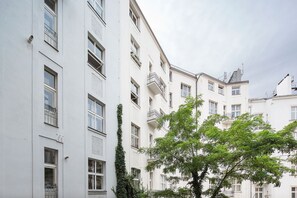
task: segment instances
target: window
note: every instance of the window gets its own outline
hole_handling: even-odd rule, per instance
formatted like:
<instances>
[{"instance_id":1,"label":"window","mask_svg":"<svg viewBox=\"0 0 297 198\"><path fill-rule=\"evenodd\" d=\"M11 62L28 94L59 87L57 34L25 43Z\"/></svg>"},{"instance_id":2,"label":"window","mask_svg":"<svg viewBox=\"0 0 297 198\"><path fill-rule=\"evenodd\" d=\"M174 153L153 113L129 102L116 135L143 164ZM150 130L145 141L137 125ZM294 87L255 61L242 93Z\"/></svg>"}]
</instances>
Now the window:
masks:
<instances>
[{"instance_id":1,"label":"window","mask_svg":"<svg viewBox=\"0 0 297 198\"><path fill-rule=\"evenodd\" d=\"M152 71L152 64L153 63L149 62L149 73L153 72Z\"/></svg>"},{"instance_id":2,"label":"window","mask_svg":"<svg viewBox=\"0 0 297 198\"><path fill-rule=\"evenodd\" d=\"M44 8L44 40L53 47L56 48L57 48L58 37L57 34L57 4L56 0L45 0L44 3L45 3Z\"/></svg>"},{"instance_id":3,"label":"window","mask_svg":"<svg viewBox=\"0 0 297 198\"><path fill-rule=\"evenodd\" d=\"M170 71L169 74L169 79L171 83L172 81L172 71Z\"/></svg>"},{"instance_id":4,"label":"window","mask_svg":"<svg viewBox=\"0 0 297 198\"><path fill-rule=\"evenodd\" d=\"M209 101L209 113L210 115L215 114L217 114L217 103L212 101Z\"/></svg>"},{"instance_id":5,"label":"window","mask_svg":"<svg viewBox=\"0 0 297 198\"><path fill-rule=\"evenodd\" d=\"M51 125L56 126L57 126L57 81L57 75L53 72L47 69L45 69L44 72L44 122Z\"/></svg>"},{"instance_id":6,"label":"window","mask_svg":"<svg viewBox=\"0 0 297 198\"><path fill-rule=\"evenodd\" d=\"M183 84L181 84L181 96L183 97L187 97L191 95L191 87L187 85Z\"/></svg>"},{"instance_id":7,"label":"window","mask_svg":"<svg viewBox=\"0 0 297 198\"><path fill-rule=\"evenodd\" d=\"M160 65L164 72L166 73L165 63L160 57Z\"/></svg>"},{"instance_id":8,"label":"window","mask_svg":"<svg viewBox=\"0 0 297 198\"><path fill-rule=\"evenodd\" d=\"M88 39L88 64L97 71L102 74L104 74L103 68L104 62L103 63L104 57L104 50L101 45L89 36Z\"/></svg>"},{"instance_id":9,"label":"window","mask_svg":"<svg viewBox=\"0 0 297 198\"><path fill-rule=\"evenodd\" d=\"M232 105L231 108L232 112L231 110L231 116L232 118L236 118L236 117L241 115L241 105Z\"/></svg>"},{"instance_id":10,"label":"window","mask_svg":"<svg viewBox=\"0 0 297 198\"><path fill-rule=\"evenodd\" d=\"M166 85L162 79L160 77L160 87L162 91L161 95L165 98L166 89Z\"/></svg>"},{"instance_id":11,"label":"window","mask_svg":"<svg viewBox=\"0 0 297 198\"><path fill-rule=\"evenodd\" d=\"M167 187L167 185L166 176L162 174L161 177L161 190L165 190Z\"/></svg>"},{"instance_id":12,"label":"window","mask_svg":"<svg viewBox=\"0 0 297 198\"><path fill-rule=\"evenodd\" d=\"M98 14L103 20L104 14L104 6L103 2L104 4L103 0L88 0L88 1L94 10L95 10L96 14Z\"/></svg>"},{"instance_id":13,"label":"window","mask_svg":"<svg viewBox=\"0 0 297 198\"><path fill-rule=\"evenodd\" d=\"M241 192L241 182L235 179L234 179L232 183L232 191L237 192Z\"/></svg>"},{"instance_id":14,"label":"window","mask_svg":"<svg viewBox=\"0 0 297 198\"><path fill-rule=\"evenodd\" d=\"M240 86L232 86L232 95L240 95Z\"/></svg>"},{"instance_id":15,"label":"window","mask_svg":"<svg viewBox=\"0 0 297 198\"><path fill-rule=\"evenodd\" d=\"M291 109L291 120L297 120L297 106L292 106Z\"/></svg>"},{"instance_id":16,"label":"window","mask_svg":"<svg viewBox=\"0 0 297 198\"><path fill-rule=\"evenodd\" d=\"M131 172L133 179L133 184L136 188L140 188L140 182L141 174L141 170L136 168L131 168Z\"/></svg>"},{"instance_id":17,"label":"window","mask_svg":"<svg viewBox=\"0 0 297 198\"><path fill-rule=\"evenodd\" d=\"M139 105L139 87L132 79L131 81L131 99L135 104Z\"/></svg>"},{"instance_id":18,"label":"window","mask_svg":"<svg viewBox=\"0 0 297 198\"><path fill-rule=\"evenodd\" d=\"M208 90L214 91L214 83L210 81L208 81Z\"/></svg>"},{"instance_id":19,"label":"window","mask_svg":"<svg viewBox=\"0 0 297 198\"><path fill-rule=\"evenodd\" d=\"M218 87L218 93L222 95L224 95L224 87L220 85Z\"/></svg>"},{"instance_id":20,"label":"window","mask_svg":"<svg viewBox=\"0 0 297 198\"><path fill-rule=\"evenodd\" d=\"M153 172L150 172L149 175L149 189L152 190L153 188Z\"/></svg>"},{"instance_id":21,"label":"window","mask_svg":"<svg viewBox=\"0 0 297 198\"><path fill-rule=\"evenodd\" d=\"M138 29L139 27L139 18L137 14L136 13L133 8L130 7L129 11L129 15L133 22L136 26Z\"/></svg>"},{"instance_id":22,"label":"window","mask_svg":"<svg viewBox=\"0 0 297 198\"><path fill-rule=\"evenodd\" d=\"M131 146L135 148L139 148L139 134L140 128L134 124L131 124Z\"/></svg>"},{"instance_id":23,"label":"window","mask_svg":"<svg viewBox=\"0 0 297 198\"><path fill-rule=\"evenodd\" d=\"M44 177L45 193L45 197L54 197L54 198L58 197L57 180L58 177L57 172L58 174L57 165L57 151L52 149L46 148L44 150Z\"/></svg>"},{"instance_id":24,"label":"window","mask_svg":"<svg viewBox=\"0 0 297 198\"><path fill-rule=\"evenodd\" d=\"M297 198L297 187L291 187L291 198Z\"/></svg>"},{"instance_id":25,"label":"window","mask_svg":"<svg viewBox=\"0 0 297 198\"><path fill-rule=\"evenodd\" d=\"M253 197L258 198L263 198L263 188L261 187L256 187L255 190L255 196Z\"/></svg>"},{"instance_id":26,"label":"window","mask_svg":"<svg viewBox=\"0 0 297 198\"><path fill-rule=\"evenodd\" d=\"M172 93L170 91L169 96L169 107L173 108L171 107L173 107L172 100Z\"/></svg>"},{"instance_id":27,"label":"window","mask_svg":"<svg viewBox=\"0 0 297 198\"><path fill-rule=\"evenodd\" d=\"M104 176L105 172L105 162L97 160L92 159L88 159L88 189L91 190L103 190L105 189L104 185L106 184L104 182L105 178Z\"/></svg>"},{"instance_id":28,"label":"window","mask_svg":"<svg viewBox=\"0 0 297 198\"><path fill-rule=\"evenodd\" d=\"M223 115L226 116L226 105L224 105L223 108Z\"/></svg>"},{"instance_id":29,"label":"window","mask_svg":"<svg viewBox=\"0 0 297 198\"><path fill-rule=\"evenodd\" d=\"M292 171L290 175L293 176L297 176L297 165L291 162L291 167Z\"/></svg>"},{"instance_id":30,"label":"window","mask_svg":"<svg viewBox=\"0 0 297 198\"><path fill-rule=\"evenodd\" d=\"M100 132L103 132L104 126L104 105L96 100L89 96L88 99L88 127Z\"/></svg>"},{"instance_id":31,"label":"window","mask_svg":"<svg viewBox=\"0 0 297 198\"><path fill-rule=\"evenodd\" d=\"M138 65L139 66L141 66L140 57L139 59L140 54L139 56L140 52L140 48L138 44L132 36L131 37L131 56L133 59Z\"/></svg>"}]
</instances>

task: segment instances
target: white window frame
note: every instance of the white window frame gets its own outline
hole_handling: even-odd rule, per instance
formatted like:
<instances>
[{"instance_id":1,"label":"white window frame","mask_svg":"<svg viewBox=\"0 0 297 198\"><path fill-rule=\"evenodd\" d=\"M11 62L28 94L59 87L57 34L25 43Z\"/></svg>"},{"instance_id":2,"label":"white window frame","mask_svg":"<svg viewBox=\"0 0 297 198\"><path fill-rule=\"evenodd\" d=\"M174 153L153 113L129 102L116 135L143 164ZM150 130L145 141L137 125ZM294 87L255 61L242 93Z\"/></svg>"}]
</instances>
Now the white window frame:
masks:
<instances>
[{"instance_id":1,"label":"white window frame","mask_svg":"<svg viewBox=\"0 0 297 198\"><path fill-rule=\"evenodd\" d=\"M133 183L136 188L140 188L141 174L141 170L137 168L132 167L131 170L131 174L133 178Z\"/></svg>"},{"instance_id":2,"label":"white window frame","mask_svg":"<svg viewBox=\"0 0 297 198\"><path fill-rule=\"evenodd\" d=\"M232 181L232 190L235 192L241 192L241 187L242 183L239 181L235 179Z\"/></svg>"},{"instance_id":3,"label":"white window frame","mask_svg":"<svg viewBox=\"0 0 297 198\"><path fill-rule=\"evenodd\" d=\"M57 99L57 73L56 73L48 68L46 66L44 69L44 76L46 72L47 73L52 76L54 77L54 87L51 86L45 83L45 77L44 80L44 92L49 92L49 93L53 94L53 103L51 107L51 105L46 103L45 93L44 94L44 122L47 124L54 126L58 126L58 118Z\"/></svg>"},{"instance_id":4,"label":"white window frame","mask_svg":"<svg viewBox=\"0 0 297 198\"><path fill-rule=\"evenodd\" d=\"M131 100L134 104L139 105L139 91L140 87L139 86L135 81L131 79Z\"/></svg>"},{"instance_id":5,"label":"white window frame","mask_svg":"<svg viewBox=\"0 0 297 198\"><path fill-rule=\"evenodd\" d=\"M161 190L165 190L167 188L167 184L166 175L162 174L159 176L161 176L161 180L160 178L161 184Z\"/></svg>"},{"instance_id":6,"label":"white window frame","mask_svg":"<svg viewBox=\"0 0 297 198\"><path fill-rule=\"evenodd\" d=\"M105 111L105 105L99 101L97 100L93 97L89 95L88 98L88 128L90 128L94 130L99 132L104 133L105 125L105 121L104 117ZM100 107L102 110L102 115L101 115L97 113L97 107ZM101 122L101 128L99 128L100 125L98 125L97 120L98 120ZM94 119L89 119L92 118Z\"/></svg>"},{"instance_id":7,"label":"white window frame","mask_svg":"<svg viewBox=\"0 0 297 198\"><path fill-rule=\"evenodd\" d=\"M129 10L129 15L133 23L137 28L138 30L139 28L139 17L137 13L134 8L132 8L131 4Z\"/></svg>"},{"instance_id":8,"label":"white window frame","mask_svg":"<svg viewBox=\"0 0 297 198\"><path fill-rule=\"evenodd\" d=\"M263 187L255 187L255 193L254 197L257 198L264 198L263 193Z\"/></svg>"},{"instance_id":9,"label":"white window frame","mask_svg":"<svg viewBox=\"0 0 297 198\"><path fill-rule=\"evenodd\" d=\"M165 73L166 73L165 62L161 57L160 59L160 66Z\"/></svg>"},{"instance_id":10,"label":"white window frame","mask_svg":"<svg viewBox=\"0 0 297 198\"><path fill-rule=\"evenodd\" d=\"M191 95L191 86L187 85L183 83L181 83L181 96L183 97L187 97Z\"/></svg>"},{"instance_id":11,"label":"white window frame","mask_svg":"<svg viewBox=\"0 0 297 198\"><path fill-rule=\"evenodd\" d=\"M131 36L131 41L130 39L131 45L131 51L132 55L138 56L136 57L139 59L140 50L140 46L139 45L132 35Z\"/></svg>"},{"instance_id":12,"label":"white window frame","mask_svg":"<svg viewBox=\"0 0 297 198\"><path fill-rule=\"evenodd\" d=\"M291 186L291 198L297 198L297 186Z\"/></svg>"},{"instance_id":13,"label":"white window frame","mask_svg":"<svg viewBox=\"0 0 297 198\"><path fill-rule=\"evenodd\" d=\"M172 82L173 76L172 71L170 71L169 74L169 81Z\"/></svg>"},{"instance_id":14,"label":"white window frame","mask_svg":"<svg viewBox=\"0 0 297 198\"><path fill-rule=\"evenodd\" d=\"M161 94L165 99L166 89L166 85L162 79L163 78L159 78L160 82L160 87L162 92Z\"/></svg>"},{"instance_id":15,"label":"white window frame","mask_svg":"<svg viewBox=\"0 0 297 198\"><path fill-rule=\"evenodd\" d=\"M56 49L57 49L58 45L57 22L57 10L58 12L57 5L57 0L52 0L54 3L55 10L53 10L47 5L45 1L44 2L44 40L50 45ZM50 26L46 24L45 20L45 16L48 14L53 18L53 22L52 26L54 27L50 27Z\"/></svg>"},{"instance_id":16,"label":"white window frame","mask_svg":"<svg viewBox=\"0 0 297 198\"><path fill-rule=\"evenodd\" d=\"M291 106L291 120L297 120L297 106Z\"/></svg>"},{"instance_id":17,"label":"white window frame","mask_svg":"<svg viewBox=\"0 0 297 198\"><path fill-rule=\"evenodd\" d=\"M89 3L94 10L97 15L102 19L104 19L105 10L104 7L104 2L105 4L104 0L88 0Z\"/></svg>"},{"instance_id":18,"label":"white window frame","mask_svg":"<svg viewBox=\"0 0 297 198\"><path fill-rule=\"evenodd\" d=\"M140 127L136 125L133 123L131 123L131 147L136 148L138 149L140 146Z\"/></svg>"},{"instance_id":19,"label":"white window frame","mask_svg":"<svg viewBox=\"0 0 297 198\"><path fill-rule=\"evenodd\" d=\"M153 172L149 172L149 189L152 190L153 189L153 185L154 181L153 183L154 173Z\"/></svg>"},{"instance_id":20,"label":"white window frame","mask_svg":"<svg viewBox=\"0 0 297 198\"><path fill-rule=\"evenodd\" d=\"M217 114L218 107L218 103L213 101L209 100L209 113L210 115Z\"/></svg>"},{"instance_id":21,"label":"white window frame","mask_svg":"<svg viewBox=\"0 0 297 198\"><path fill-rule=\"evenodd\" d=\"M171 91L169 94L169 107L172 108L173 106L173 95Z\"/></svg>"},{"instance_id":22,"label":"white window frame","mask_svg":"<svg viewBox=\"0 0 297 198\"><path fill-rule=\"evenodd\" d=\"M241 93L240 89L242 88L239 86L232 86L232 95L240 95Z\"/></svg>"},{"instance_id":23,"label":"white window frame","mask_svg":"<svg viewBox=\"0 0 297 198\"><path fill-rule=\"evenodd\" d=\"M224 86L219 85L218 88L218 93L222 95L224 95Z\"/></svg>"},{"instance_id":24,"label":"white window frame","mask_svg":"<svg viewBox=\"0 0 297 198\"><path fill-rule=\"evenodd\" d=\"M105 53L105 50L101 44L97 41L89 34L88 39L88 65L93 68L102 75L106 74L105 73L104 62ZM95 61L96 65L93 64L89 61Z\"/></svg>"},{"instance_id":25,"label":"white window frame","mask_svg":"<svg viewBox=\"0 0 297 198\"><path fill-rule=\"evenodd\" d=\"M235 118L241 115L241 104L233 104L235 105L231 105L231 118Z\"/></svg>"},{"instance_id":26,"label":"white window frame","mask_svg":"<svg viewBox=\"0 0 297 198\"><path fill-rule=\"evenodd\" d=\"M45 196L54 197L58 197L58 151L50 148L44 148L44 175L46 175L46 173L45 169L49 169L53 170L53 184L51 187L50 184L47 184L45 179L44 184ZM54 163L50 163L46 162L46 151L52 152L54 155ZM46 178L44 176L44 179Z\"/></svg>"},{"instance_id":27,"label":"white window frame","mask_svg":"<svg viewBox=\"0 0 297 198\"><path fill-rule=\"evenodd\" d=\"M213 91L214 91L214 82L210 81L208 81L208 90Z\"/></svg>"},{"instance_id":28,"label":"white window frame","mask_svg":"<svg viewBox=\"0 0 297 198\"><path fill-rule=\"evenodd\" d=\"M88 191L104 191L105 189L105 162L103 161L90 158L88 158ZM101 188L97 188L97 177L103 178L102 179L102 184ZM102 172L97 172L97 163L101 163L102 167ZM90 168L89 163L91 162L89 161L94 162L95 166L94 165L94 170L91 170L90 172ZM92 181L94 179L92 187L90 189L90 176L93 176Z\"/></svg>"}]
</instances>

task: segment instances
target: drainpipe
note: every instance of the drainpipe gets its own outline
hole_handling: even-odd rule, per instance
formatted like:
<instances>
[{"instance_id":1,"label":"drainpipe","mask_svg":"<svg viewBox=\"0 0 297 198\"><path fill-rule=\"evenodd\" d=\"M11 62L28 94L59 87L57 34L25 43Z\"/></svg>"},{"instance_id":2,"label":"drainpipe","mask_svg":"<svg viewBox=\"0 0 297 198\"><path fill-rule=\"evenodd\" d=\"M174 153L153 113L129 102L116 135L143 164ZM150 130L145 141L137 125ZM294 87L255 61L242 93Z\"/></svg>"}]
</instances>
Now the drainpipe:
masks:
<instances>
[{"instance_id":1,"label":"drainpipe","mask_svg":"<svg viewBox=\"0 0 297 198\"><path fill-rule=\"evenodd\" d=\"M203 73L200 73L195 75L196 79L195 90L195 98L197 101L198 87L198 81L202 74ZM196 132L197 130L198 124L198 120L196 117ZM195 107L196 109L195 109L197 113L197 108L198 108L197 105Z\"/></svg>"}]
</instances>

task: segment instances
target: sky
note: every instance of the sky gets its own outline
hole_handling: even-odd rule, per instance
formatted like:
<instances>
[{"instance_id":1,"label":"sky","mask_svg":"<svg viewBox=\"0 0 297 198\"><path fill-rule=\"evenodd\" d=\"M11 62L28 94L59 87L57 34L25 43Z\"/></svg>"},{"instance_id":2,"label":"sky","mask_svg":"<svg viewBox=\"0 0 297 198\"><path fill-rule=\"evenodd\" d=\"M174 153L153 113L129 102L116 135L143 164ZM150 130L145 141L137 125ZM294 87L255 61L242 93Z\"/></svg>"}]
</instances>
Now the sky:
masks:
<instances>
[{"instance_id":1,"label":"sky","mask_svg":"<svg viewBox=\"0 0 297 198\"><path fill-rule=\"evenodd\" d=\"M217 78L222 78L225 71L229 75L238 68L243 68L244 71L243 80L250 80L250 98L270 97L278 82L287 74L294 75L297 83L297 0L291 0L181 0L137 0L140 7L163 49L171 64L178 66L194 73L198 73L203 72Z\"/></svg>"}]
</instances>

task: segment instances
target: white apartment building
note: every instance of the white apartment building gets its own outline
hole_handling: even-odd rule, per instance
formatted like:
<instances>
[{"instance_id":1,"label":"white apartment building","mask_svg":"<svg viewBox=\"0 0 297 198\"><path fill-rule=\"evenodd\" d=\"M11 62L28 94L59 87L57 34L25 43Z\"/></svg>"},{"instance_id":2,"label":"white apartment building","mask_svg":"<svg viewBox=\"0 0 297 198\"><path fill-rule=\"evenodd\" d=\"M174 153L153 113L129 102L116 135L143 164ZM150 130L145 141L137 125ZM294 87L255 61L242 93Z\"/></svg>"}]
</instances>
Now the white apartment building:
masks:
<instances>
[{"instance_id":1,"label":"white apartment building","mask_svg":"<svg viewBox=\"0 0 297 198\"><path fill-rule=\"evenodd\" d=\"M248 100L248 81L242 80L242 70L235 71L229 79L220 80L204 73L194 74L175 66L171 65L143 14L135 0L89 0L77 1L55 0L40 0L4 1L0 1L0 24L3 28L0 33L0 198L37 197L53 198L70 197L110 198L115 196L111 189L116 187L116 181L114 164L115 156L117 121L116 109L118 104L123 104L123 145L125 150L127 171L135 177L135 184L141 184L146 188L154 191L172 187L160 169L150 172L145 171L145 167L150 157L138 152L138 148L152 146L155 138L166 135L166 126L157 130L157 120L159 116L178 109L187 96L201 95L203 100L201 121L211 114L217 113L229 116L230 120L223 123L221 127L228 127L236 116L246 112L269 114L270 122L275 121L266 102L257 106L256 100ZM234 185L234 191L226 192L235 197L253 197L255 188L249 182ZM274 127L280 127L290 120L285 120ZM292 95L292 109L297 106ZM260 193L260 187L255 190Z\"/></svg>"}]
</instances>

